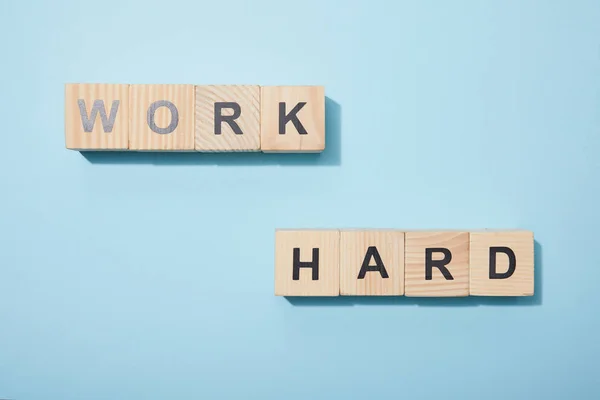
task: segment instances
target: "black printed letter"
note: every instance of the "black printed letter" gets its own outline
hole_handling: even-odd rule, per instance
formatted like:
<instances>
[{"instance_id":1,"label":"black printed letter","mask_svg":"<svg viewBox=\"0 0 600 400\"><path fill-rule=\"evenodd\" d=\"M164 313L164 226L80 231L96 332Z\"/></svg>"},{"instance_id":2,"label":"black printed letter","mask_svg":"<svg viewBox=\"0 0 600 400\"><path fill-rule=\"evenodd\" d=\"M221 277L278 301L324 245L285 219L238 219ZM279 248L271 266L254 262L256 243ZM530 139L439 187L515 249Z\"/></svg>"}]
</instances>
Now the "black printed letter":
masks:
<instances>
[{"instance_id":1,"label":"black printed letter","mask_svg":"<svg viewBox=\"0 0 600 400\"><path fill-rule=\"evenodd\" d=\"M286 134L286 124L291 121L299 134L308 134L304 127L299 120L296 114L306 105L306 102L300 102L292 109L288 115L285 114L285 109L286 107L285 102L279 102L279 134Z\"/></svg>"},{"instance_id":2,"label":"black printed letter","mask_svg":"<svg viewBox=\"0 0 600 400\"><path fill-rule=\"evenodd\" d=\"M227 122L235 134L239 135L243 134L243 133L239 126L235 121L241 114L241 109L239 104L235 102L214 102L214 131L215 135L220 135L222 122ZM223 116L221 112L223 108L229 108L233 109L233 115L229 116Z\"/></svg>"},{"instance_id":3,"label":"black printed letter","mask_svg":"<svg viewBox=\"0 0 600 400\"><path fill-rule=\"evenodd\" d=\"M438 268L443 275L446 280L453 280L453 277L445 266L452 261L452 253L446 248L426 248L425 265L425 280L432 280L432 271L433 267ZM433 260L432 256L434 252L440 252L444 254L444 258L440 260Z\"/></svg>"},{"instance_id":4,"label":"black printed letter","mask_svg":"<svg viewBox=\"0 0 600 400\"><path fill-rule=\"evenodd\" d=\"M381 273L382 278L389 278L388 274L383 263L376 247L371 245L367 250L366 255L362 264L361 269L358 275L358 279L364 279L367 272L373 271L377 271ZM373 266L369 265L372 256L375 260L376 265Z\"/></svg>"},{"instance_id":5,"label":"black printed letter","mask_svg":"<svg viewBox=\"0 0 600 400\"><path fill-rule=\"evenodd\" d=\"M299 280L300 268L312 268L312 280L318 280L319 270L319 248L312 248L312 262L300 262L300 248L293 248L293 280Z\"/></svg>"},{"instance_id":6,"label":"black printed letter","mask_svg":"<svg viewBox=\"0 0 600 400\"><path fill-rule=\"evenodd\" d=\"M489 279L504 279L508 278L514 274L516 266L516 258L515 254L511 248L505 247L490 247L489 260ZM507 255L509 262L509 266L507 272L503 273L498 273L496 270L496 253L503 253Z\"/></svg>"}]
</instances>

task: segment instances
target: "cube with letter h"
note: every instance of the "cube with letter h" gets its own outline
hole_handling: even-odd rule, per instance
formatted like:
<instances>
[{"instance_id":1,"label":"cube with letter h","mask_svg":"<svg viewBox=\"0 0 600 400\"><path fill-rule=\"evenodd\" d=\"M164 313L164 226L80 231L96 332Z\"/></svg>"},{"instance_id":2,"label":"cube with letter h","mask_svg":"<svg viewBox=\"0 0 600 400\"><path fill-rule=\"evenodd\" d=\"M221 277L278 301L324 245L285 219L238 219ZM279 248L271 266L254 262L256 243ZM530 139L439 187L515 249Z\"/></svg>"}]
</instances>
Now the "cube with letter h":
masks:
<instances>
[{"instance_id":1,"label":"cube with letter h","mask_svg":"<svg viewBox=\"0 0 600 400\"><path fill-rule=\"evenodd\" d=\"M340 233L336 230L277 230L275 236L275 295L280 296L339 296L340 279L339 270Z\"/></svg>"}]
</instances>

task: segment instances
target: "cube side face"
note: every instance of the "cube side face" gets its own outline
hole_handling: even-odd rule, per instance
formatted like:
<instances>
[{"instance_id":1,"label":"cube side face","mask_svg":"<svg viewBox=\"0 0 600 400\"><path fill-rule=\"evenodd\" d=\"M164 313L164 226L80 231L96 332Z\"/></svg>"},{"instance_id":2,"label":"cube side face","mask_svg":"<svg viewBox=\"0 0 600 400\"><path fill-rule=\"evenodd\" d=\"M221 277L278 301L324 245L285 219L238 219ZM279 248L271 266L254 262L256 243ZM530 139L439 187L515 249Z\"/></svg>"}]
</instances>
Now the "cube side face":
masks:
<instances>
[{"instance_id":1,"label":"cube side face","mask_svg":"<svg viewBox=\"0 0 600 400\"><path fill-rule=\"evenodd\" d=\"M266 152L322 152L325 148L325 95L323 86L278 86L274 87L261 87L261 151ZM280 113L280 107L284 107L284 113ZM283 124L283 134L281 129Z\"/></svg>"},{"instance_id":2,"label":"cube side face","mask_svg":"<svg viewBox=\"0 0 600 400\"><path fill-rule=\"evenodd\" d=\"M210 85L206 86L195 86L195 150L202 152L255 152L260 150L260 87L255 85ZM218 127L214 123L216 118Z\"/></svg>"},{"instance_id":3,"label":"cube side face","mask_svg":"<svg viewBox=\"0 0 600 400\"><path fill-rule=\"evenodd\" d=\"M340 295L392 296L400 296L404 294L404 232L396 231L378 231L341 231L340 240Z\"/></svg>"},{"instance_id":4,"label":"cube side face","mask_svg":"<svg viewBox=\"0 0 600 400\"><path fill-rule=\"evenodd\" d=\"M130 133L129 146L130 150L147 151L193 151L194 147L195 101L195 91L193 85L171 85L160 84L156 85L130 85Z\"/></svg>"},{"instance_id":5,"label":"cube side face","mask_svg":"<svg viewBox=\"0 0 600 400\"><path fill-rule=\"evenodd\" d=\"M74 150L128 150L129 130L129 85L125 84L65 84L65 132L66 148Z\"/></svg>"},{"instance_id":6,"label":"cube side face","mask_svg":"<svg viewBox=\"0 0 600 400\"><path fill-rule=\"evenodd\" d=\"M471 233L470 238L470 294L474 296L534 296L534 240L532 232L524 231L516 232L483 232ZM514 270L510 273L513 261ZM491 268L490 263L495 263Z\"/></svg>"},{"instance_id":7,"label":"cube side face","mask_svg":"<svg viewBox=\"0 0 600 400\"><path fill-rule=\"evenodd\" d=\"M405 242L405 294L409 297L461 297L469 295L469 232L407 232ZM428 256L431 261L429 280L427 274L426 260ZM450 260L446 263L439 262L440 260Z\"/></svg>"},{"instance_id":8,"label":"cube side face","mask_svg":"<svg viewBox=\"0 0 600 400\"><path fill-rule=\"evenodd\" d=\"M340 238L339 231L310 231L276 231L275 236L275 296L339 296L339 252ZM319 266L316 270L313 266Z\"/></svg>"}]
</instances>

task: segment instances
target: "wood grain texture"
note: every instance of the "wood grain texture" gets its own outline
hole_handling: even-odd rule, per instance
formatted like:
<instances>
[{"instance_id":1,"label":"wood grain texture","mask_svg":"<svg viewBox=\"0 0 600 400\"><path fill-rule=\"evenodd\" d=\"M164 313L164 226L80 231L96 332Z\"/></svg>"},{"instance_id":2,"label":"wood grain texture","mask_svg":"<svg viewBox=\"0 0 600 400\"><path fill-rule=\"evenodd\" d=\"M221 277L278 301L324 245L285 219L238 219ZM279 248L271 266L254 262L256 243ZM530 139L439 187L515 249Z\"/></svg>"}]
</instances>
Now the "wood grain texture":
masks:
<instances>
[{"instance_id":1,"label":"wood grain texture","mask_svg":"<svg viewBox=\"0 0 600 400\"><path fill-rule=\"evenodd\" d=\"M340 233L336 230L277 230L275 234L275 296L339 296L339 287L340 281L339 269ZM313 262L313 249L318 249L318 259L319 267L317 280L313 280L312 268L299 268L299 280L293 280L293 256L294 248L299 248L299 261L304 262Z\"/></svg>"},{"instance_id":2,"label":"wood grain texture","mask_svg":"<svg viewBox=\"0 0 600 400\"><path fill-rule=\"evenodd\" d=\"M476 296L532 296L534 292L534 240L533 233L529 231L484 232L471 232L470 237L470 294ZM509 247L515 254L516 263L514 273L506 279L490 279L490 247ZM508 256L504 254L496 254L497 272L503 273L508 271Z\"/></svg>"},{"instance_id":3,"label":"wood grain texture","mask_svg":"<svg viewBox=\"0 0 600 400\"><path fill-rule=\"evenodd\" d=\"M389 230L342 230L340 237L340 295L355 295L380 296L403 295L404 291L404 232ZM358 277L366 257L369 266L377 266L377 261L372 250L367 257L369 247L374 247L385 269L386 277L381 271L369 271L365 273L363 279Z\"/></svg>"},{"instance_id":4,"label":"wood grain texture","mask_svg":"<svg viewBox=\"0 0 600 400\"><path fill-rule=\"evenodd\" d=\"M79 84L65 84L65 134L66 148L76 150L124 150L128 149L129 131L129 85L123 84ZM103 100L106 117L110 116L113 101L120 101L111 131L105 132L100 113L96 114L92 131L85 132L78 102L81 98L84 102L88 118L92 116L91 111L96 100Z\"/></svg>"},{"instance_id":5,"label":"wood grain texture","mask_svg":"<svg viewBox=\"0 0 600 400\"><path fill-rule=\"evenodd\" d=\"M210 85L208 86L196 86L195 115L195 150L203 152L229 152L260 151L260 87L255 85ZM240 116L234 120L243 134L236 134L229 123L221 122L221 134L215 134L215 106L216 102L234 102L240 105ZM233 116L233 109L225 108L221 111L224 116Z\"/></svg>"},{"instance_id":6,"label":"wood grain texture","mask_svg":"<svg viewBox=\"0 0 600 400\"><path fill-rule=\"evenodd\" d=\"M410 297L455 297L468 296L469 292L469 232L443 232L416 231L414 232L406 232L405 245L405 296ZM451 254L451 261L445 266L454 280L447 280L442 273L439 268L432 268L431 280L426 280L426 274L425 261L427 248L447 248ZM435 252L431 254L433 260L439 260L444 258L444 254L440 252Z\"/></svg>"},{"instance_id":7,"label":"wood grain texture","mask_svg":"<svg viewBox=\"0 0 600 400\"><path fill-rule=\"evenodd\" d=\"M266 152L322 152L325 148L325 95L323 86L273 86L269 87L261 87L261 151ZM279 134L279 102L284 102L286 106L286 114L293 110L296 105L301 102L307 103L296 114L307 134L300 134L292 122L287 122L285 134Z\"/></svg>"},{"instance_id":8,"label":"wood grain texture","mask_svg":"<svg viewBox=\"0 0 600 400\"><path fill-rule=\"evenodd\" d=\"M193 85L176 85L159 84L155 85L130 85L130 124L129 149L139 151L194 151L194 125L195 121L194 108L194 101L195 93ZM179 118L177 126L173 132L167 134L155 133L148 124L147 119L148 110L153 102L165 100L174 104L177 109ZM155 113L155 125L160 128L167 128L172 121L172 114L167 107L159 107Z\"/></svg>"}]
</instances>

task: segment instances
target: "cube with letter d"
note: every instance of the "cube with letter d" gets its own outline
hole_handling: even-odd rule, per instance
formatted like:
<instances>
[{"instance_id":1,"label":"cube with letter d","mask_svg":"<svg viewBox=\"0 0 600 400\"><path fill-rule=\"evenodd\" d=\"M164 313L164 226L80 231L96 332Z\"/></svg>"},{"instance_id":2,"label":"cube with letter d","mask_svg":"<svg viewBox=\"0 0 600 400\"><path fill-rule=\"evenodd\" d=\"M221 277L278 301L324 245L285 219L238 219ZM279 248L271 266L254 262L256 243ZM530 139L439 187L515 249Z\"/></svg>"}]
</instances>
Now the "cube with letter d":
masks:
<instances>
[{"instance_id":1,"label":"cube with letter d","mask_svg":"<svg viewBox=\"0 0 600 400\"><path fill-rule=\"evenodd\" d=\"M340 246L340 233L336 230L277 230L275 234L275 296L339 296L340 288L339 260Z\"/></svg>"},{"instance_id":2,"label":"cube with letter d","mask_svg":"<svg viewBox=\"0 0 600 400\"><path fill-rule=\"evenodd\" d=\"M533 233L529 231L484 231L470 233L470 295L481 296L534 296L534 240Z\"/></svg>"}]
</instances>

